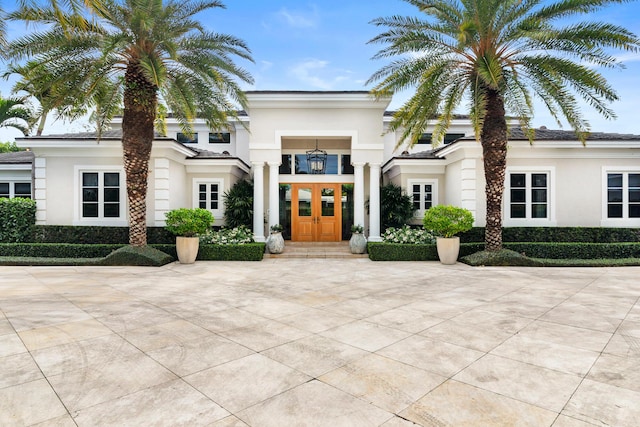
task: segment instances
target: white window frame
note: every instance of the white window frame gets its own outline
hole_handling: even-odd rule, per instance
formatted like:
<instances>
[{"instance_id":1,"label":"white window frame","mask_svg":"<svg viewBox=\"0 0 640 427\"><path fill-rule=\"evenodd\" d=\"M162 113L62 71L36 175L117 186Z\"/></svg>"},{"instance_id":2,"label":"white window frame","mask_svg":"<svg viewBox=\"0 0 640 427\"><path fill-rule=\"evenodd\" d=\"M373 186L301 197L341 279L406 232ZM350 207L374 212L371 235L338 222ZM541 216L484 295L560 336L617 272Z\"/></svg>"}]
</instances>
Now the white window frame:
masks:
<instances>
[{"instance_id":1,"label":"white window frame","mask_svg":"<svg viewBox=\"0 0 640 427\"><path fill-rule=\"evenodd\" d=\"M223 195L226 190L224 184L224 179L220 178L194 178L192 188L193 188L192 199L192 204L193 208L199 208L199 185L205 185L218 184L218 209L211 209L207 208L213 215L216 220L216 222L223 219L224 215L224 202ZM210 191L207 191L207 206L210 206L210 202L209 197Z\"/></svg>"},{"instance_id":2,"label":"white window frame","mask_svg":"<svg viewBox=\"0 0 640 427\"><path fill-rule=\"evenodd\" d=\"M0 183L8 183L9 185L9 193L8 198L11 199L15 198L15 185L18 184L30 184L31 188L31 193L30 191L29 199L33 199L33 184L31 181L25 180L6 180L0 179Z\"/></svg>"},{"instance_id":3,"label":"white window frame","mask_svg":"<svg viewBox=\"0 0 640 427\"><path fill-rule=\"evenodd\" d=\"M640 173L640 167L626 166L604 166L602 169L602 213L601 226L606 227L640 227L640 218L628 218L628 212L629 200L628 175L632 173ZM623 174L623 200L622 204L623 208L623 218L608 218L608 174Z\"/></svg>"},{"instance_id":4,"label":"white window frame","mask_svg":"<svg viewBox=\"0 0 640 427\"><path fill-rule=\"evenodd\" d=\"M93 225L116 226L128 226L127 213L126 178L123 167L113 166L94 166L89 165L85 166L74 166L74 225ZM120 185L119 192L120 203L119 208L119 217L115 218L103 216L103 192L104 186L99 184L98 198L99 210L99 217L86 218L82 216L82 196L83 184L82 177L83 173L99 173L99 183L103 183L104 173L118 173L120 177L119 180Z\"/></svg>"},{"instance_id":5,"label":"white window frame","mask_svg":"<svg viewBox=\"0 0 640 427\"><path fill-rule=\"evenodd\" d=\"M506 170L503 203L503 225L523 227L530 226L556 226L556 180L555 167L549 166L537 166L535 167L507 167ZM531 178L532 174L547 174L547 218L532 218L531 209L532 201L531 192L532 188L531 183ZM511 173L522 174L526 175L526 182L525 186L526 196L526 211L525 218L510 218L511 197L510 176Z\"/></svg>"},{"instance_id":6,"label":"white window frame","mask_svg":"<svg viewBox=\"0 0 640 427\"><path fill-rule=\"evenodd\" d=\"M438 189L438 179L408 179L407 182L407 192L410 196L413 204L413 185L420 185L421 190L420 194L420 208L414 212L414 218L423 218L426 211L424 204L424 185L432 185L432 206L435 206L439 204Z\"/></svg>"}]
</instances>

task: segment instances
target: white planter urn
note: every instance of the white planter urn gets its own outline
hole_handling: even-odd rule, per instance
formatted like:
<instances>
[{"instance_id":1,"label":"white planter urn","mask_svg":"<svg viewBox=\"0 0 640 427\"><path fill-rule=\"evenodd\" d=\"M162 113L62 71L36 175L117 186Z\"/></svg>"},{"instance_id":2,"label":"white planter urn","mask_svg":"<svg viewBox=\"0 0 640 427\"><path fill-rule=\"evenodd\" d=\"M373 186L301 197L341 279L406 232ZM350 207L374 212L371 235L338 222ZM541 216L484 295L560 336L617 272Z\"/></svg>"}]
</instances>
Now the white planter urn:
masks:
<instances>
[{"instance_id":1,"label":"white planter urn","mask_svg":"<svg viewBox=\"0 0 640 427\"><path fill-rule=\"evenodd\" d=\"M269 253L274 254L281 254L284 250L285 244L284 239L281 232L271 232L271 233L267 240L266 245Z\"/></svg>"},{"instance_id":2,"label":"white planter urn","mask_svg":"<svg viewBox=\"0 0 640 427\"><path fill-rule=\"evenodd\" d=\"M438 255L441 263L447 265L451 265L456 264L459 253L460 245L460 240L458 236L454 237L448 238L437 237L436 242Z\"/></svg>"},{"instance_id":3,"label":"white planter urn","mask_svg":"<svg viewBox=\"0 0 640 427\"><path fill-rule=\"evenodd\" d=\"M183 264L193 264L195 261L198 253L199 245L199 237L185 237L177 236L176 239L176 248L179 262Z\"/></svg>"},{"instance_id":4,"label":"white planter urn","mask_svg":"<svg viewBox=\"0 0 640 427\"><path fill-rule=\"evenodd\" d=\"M351 237L349 243L350 250L352 254L362 254L366 253L367 245L367 240L365 236L361 233L353 232Z\"/></svg>"}]
</instances>

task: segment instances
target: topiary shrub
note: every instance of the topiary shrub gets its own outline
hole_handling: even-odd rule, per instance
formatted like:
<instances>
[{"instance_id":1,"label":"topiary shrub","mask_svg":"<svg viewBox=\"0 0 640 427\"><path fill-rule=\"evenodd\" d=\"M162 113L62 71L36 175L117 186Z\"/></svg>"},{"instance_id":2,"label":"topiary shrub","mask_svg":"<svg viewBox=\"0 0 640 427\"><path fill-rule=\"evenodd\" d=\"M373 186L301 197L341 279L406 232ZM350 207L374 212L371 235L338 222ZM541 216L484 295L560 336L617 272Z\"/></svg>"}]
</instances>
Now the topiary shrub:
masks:
<instances>
[{"instance_id":1,"label":"topiary shrub","mask_svg":"<svg viewBox=\"0 0 640 427\"><path fill-rule=\"evenodd\" d=\"M234 228L242 226L250 228L253 226L253 185L252 181L240 180L223 195L225 207L225 226L229 228Z\"/></svg>"},{"instance_id":2,"label":"topiary shrub","mask_svg":"<svg viewBox=\"0 0 640 427\"><path fill-rule=\"evenodd\" d=\"M33 230L35 224L36 204L35 200L20 198L15 198L11 199L5 198L0 198L0 242L8 243L23 242L27 242L32 240Z\"/></svg>"},{"instance_id":3,"label":"topiary shrub","mask_svg":"<svg viewBox=\"0 0 640 427\"><path fill-rule=\"evenodd\" d=\"M474 219L472 213L466 209L449 205L438 205L430 208L426 211L423 220L423 224L425 229L432 232L436 236L448 238L455 236L457 234L470 230L473 226Z\"/></svg>"},{"instance_id":4,"label":"topiary shrub","mask_svg":"<svg viewBox=\"0 0 640 427\"><path fill-rule=\"evenodd\" d=\"M142 247L124 246L114 251L98 262L99 265L112 266L161 266L174 261L173 257L155 248L147 246Z\"/></svg>"},{"instance_id":5,"label":"topiary shrub","mask_svg":"<svg viewBox=\"0 0 640 427\"><path fill-rule=\"evenodd\" d=\"M462 257L459 261L472 266L543 266L543 263L537 260L528 257L515 251L507 249L503 249L498 251L482 251Z\"/></svg>"},{"instance_id":6,"label":"topiary shrub","mask_svg":"<svg viewBox=\"0 0 640 427\"><path fill-rule=\"evenodd\" d=\"M206 233L211 227L214 221L214 217L210 211L200 208L180 208L165 213L166 219L166 227L168 231L177 236L188 237L196 237L197 235Z\"/></svg>"}]
</instances>

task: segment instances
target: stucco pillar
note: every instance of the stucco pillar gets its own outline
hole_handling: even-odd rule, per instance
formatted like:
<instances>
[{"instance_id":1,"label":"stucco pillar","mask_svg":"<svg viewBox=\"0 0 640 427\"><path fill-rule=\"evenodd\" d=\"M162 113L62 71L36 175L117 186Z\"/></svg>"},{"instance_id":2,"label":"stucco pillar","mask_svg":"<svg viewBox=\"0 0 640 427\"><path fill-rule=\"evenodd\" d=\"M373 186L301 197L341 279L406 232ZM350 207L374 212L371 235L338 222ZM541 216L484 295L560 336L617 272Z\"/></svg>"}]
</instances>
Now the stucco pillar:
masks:
<instances>
[{"instance_id":1,"label":"stucco pillar","mask_svg":"<svg viewBox=\"0 0 640 427\"><path fill-rule=\"evenodd\" d=\"M354 225L362 225L364 228L365 222L365 212L364 187L364 163L353 163L354 169Z\"/></svg>"},{"instance_id":2,"label":"stucco pillar","mask_svg":"<svg viewBox=\"0 0 640 427\"><path fill-rule=\"evenodd\" d=\"M263 220L264 216L264 162L252 162L254 193L253 207L254 215L253 226L254 240L257 242L265 242L264 224Z\"/></svg>"},{"instance_id":3,"label":"stucco pillar","mask_svg":"<svg viewBox=\"0 0 640 427\"><path fill-rule=\"evenodd\" d=\"M280 163L269 162L269 219L268 223L269 227L279 223L280 222L279 215L279 169Z\"/></svg>"},{"instance_id":4,"label":"stucco pillar","mask_svg":"<svg viewBox=\"0 0 640 427\"><path fill-rule=\"evenodd\" d=\"M381 241L380 232L380 176L381 166L378 164L370 164L370 185L369 222L370 220L369 229L369 234L368 241Z\"/></svg>"}]
</instances>

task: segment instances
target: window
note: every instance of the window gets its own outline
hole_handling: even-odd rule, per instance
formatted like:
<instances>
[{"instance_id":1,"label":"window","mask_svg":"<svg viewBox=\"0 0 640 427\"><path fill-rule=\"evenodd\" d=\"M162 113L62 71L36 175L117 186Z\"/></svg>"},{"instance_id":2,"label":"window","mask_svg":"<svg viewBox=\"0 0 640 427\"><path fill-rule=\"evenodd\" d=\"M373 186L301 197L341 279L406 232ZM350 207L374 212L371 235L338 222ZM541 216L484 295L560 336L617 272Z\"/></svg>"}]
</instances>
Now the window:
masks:
<instances>
[{"instance_id":1,"label":"window","mask_svg":"<svg viewBox=\"0 0 640 427\"><path fill-rule=\"evenodd\" d=\"M199 208L211 210L215 210L219 209L219 184L215 183L210 184L199 184L199 199L198 197Z\"/></svg>"},{"instance_id":2,"label":"window","mask_svg":"<svg viewBox=\"0 0 640 427\"><path fill-rule=\"evenodd\" d=\"M194 189L193 198L194 196L193 206L211 211L217 219L223 217L223 204L222 197L224 189L222 179L194 179Z\"/></svg>"},{"instance_id":3,"label":"window","mask_svg":"<svg viewBox=\"0 0 640 427\"><path fill-rule=\"evenodd\" d=\"M408 180L408 187L412 197L413 207L415 211L414 215L417 217L423 217L426 210L437 204L437 191L438 185L437 180L431 180L427 181L423 180Z\"/></svg>"},{"instance_id":4,"label":"window","mask_svg":"<svg viewBox=\"0 0 640 427\"><path fill-rule=\"evenodd\" d=\"M212 144L228 144L231 142L230 137L230 133L209 133L209 143Z\"/></svg>"},{"instance_id":5,"label":"window","mask_svg":"<svg viewBox=\"0 0 640 427\"><path fill-rule=\"evenodd\" d=\"M31 198L31 182L0 182L0 198Z\"/></svg>"},{"instance_id":6,"label":"window","mask_svg":"<svg viewBox=\"0 0 640 427\"><path fill-rule=\"evenodd\" d=\"M81 217L85 219L116 218L121 218L122 214L121 210L122 206L121 199L120 172L82 172L81 177L82 186L81 191Z\"/></svg>"},{"instance_id":7,"label":"window","mask_svg":"<svg viewBox=\"0 0 640 427\"><path fill-rule=\"evenodd\" d=\"M185 144L198 143L198 137L197 133L190 134L182 133L177 133L176 138L178 142Z\"/></svg>"},{"instance_id":8,"label":"window","mask_svg":"<svg viewBox=\"0 0 640 427\"><path fill-rule=\"evenodd\" d=\"M640 218L640 172L611 172L607 174L606 210L607 214L606 217L610 219L635 219Z\"/></svg>"},{"instance_id":9,"label":"window","mask_svg":"<svg viewBox=\"0 0 640 427\"><path fill-rule=\"evenodd\" d=\"M284 175L306 175L310 173L309 170L306 152L305 154L295 153L297 154L281 154L281 164L279 168L279 174ZM354 169L351 163L351 156L347 154L328 154L326 160L324 175L353 175Z\"/></svg>"},{"instance_id":10,"label":"window","mask_svg":"<svg viewBox=\"0 0 640 427\"><path fill-rule=\"evenodd\" d=\"M547 170L522 170L519 168L507 168L506 178L505 205L505 222L513 224L525 225L534 225L542 223L547 224L554 220L552 201L552 179L553 171L551 168Z\"/></svg>"},{"instance_id":11,"label":"window","mask_svg":"<svg viewBox=\"0 0 640 427\"><path fill-rule=\"evenodd\" d=\"M444 145L450 144L452 142L465 136L465 133L446 133L444 139ZM432 133L423 133L419 140L418 140L417 144L432 144Z\"/></svg>"}]
</instances>

